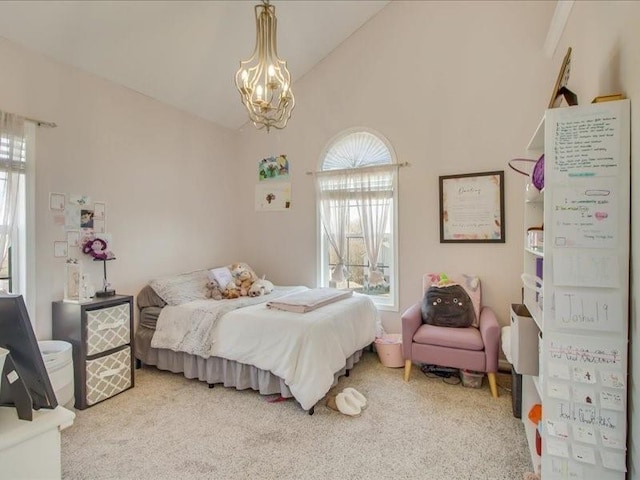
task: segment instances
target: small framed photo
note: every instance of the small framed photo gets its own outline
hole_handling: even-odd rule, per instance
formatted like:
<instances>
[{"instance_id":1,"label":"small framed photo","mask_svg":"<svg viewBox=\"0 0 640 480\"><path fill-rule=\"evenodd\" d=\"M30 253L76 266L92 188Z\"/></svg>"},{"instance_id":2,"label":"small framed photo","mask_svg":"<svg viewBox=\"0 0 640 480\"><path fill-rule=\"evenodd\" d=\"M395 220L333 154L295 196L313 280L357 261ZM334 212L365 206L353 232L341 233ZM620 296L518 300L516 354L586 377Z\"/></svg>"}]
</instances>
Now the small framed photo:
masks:
<instances>
[{"instance_id":1,"label":"small framed photo","mask_svg":"<svg viewBox=\"0 0 640 480\"><path fill-rule=\"evenodd\" d=\"M54 241L54 257L59 258L66 258L68 255L68 245L67 241Z\"/></svg>"},{"instance_id":2,"label":"small framed photo","mask_svg":"<svg viewBox=\"0 0 640 480\"><path fill-rule=\"evenodd\" d=\"M49 206L50 210L61 211L65 210L65 203L66 205L65 199L66 197L64 193L50 193Z\"/></svg>"},{"instance_id":3,"label":"small framed photo","mask_svg":"<svg viewBox=\"0 0 640 480\"><path fill-rule=\"evenodd\" d=\"M94 220L105 220L106 210L106 203L104 202L94 202L94 207L93 211L94 213L94 217L93 215Z\"/></svg>"},{"instance_id":4,"label":"small framed photo","mask_svg":"<svg viewBox=\"0 0 640 480\"><path fill-rule=\"evenodd\" d=\"M440 243L505 243L504 200L504 171L493 171L489 172L444 176L439 176L440 208Z\"/></svg>"}]
</instances>

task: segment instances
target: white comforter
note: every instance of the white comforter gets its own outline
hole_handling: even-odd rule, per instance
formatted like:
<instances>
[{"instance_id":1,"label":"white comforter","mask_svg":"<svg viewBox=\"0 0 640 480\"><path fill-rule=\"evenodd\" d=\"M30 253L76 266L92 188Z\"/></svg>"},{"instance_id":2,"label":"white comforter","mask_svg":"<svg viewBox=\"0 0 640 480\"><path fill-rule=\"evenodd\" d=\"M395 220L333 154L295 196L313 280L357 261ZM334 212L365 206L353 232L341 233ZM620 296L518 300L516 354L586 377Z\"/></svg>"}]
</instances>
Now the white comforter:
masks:
<instances>
[{"instance_id":1,"label":"white comforter","mask_svg":"<svg viewBox=\"0 0 640 480\"><path fill-rule=\"evenodd\" d=\"M206 332L205 343L198 348L206 356L215 356L255 366L283 378L294 396L304 409L309 409L321 399L332 386L335 373L345 367L347 358L374 341L379 323L378 311L369 296L357 295L322 307L314 311L303 313L270 310L265 306L271 295L262 296L263 303L228 311L222 315L202 313L207 305L202 301L192 302L162 310L152 342L153 348L168 348L193 354L199 353L184 350L178 337L171 339L171 335L195 338L194 331ZM215 312L225 302L208 301ZM203 321L208 316L213 323L207 327ZM201 313L193 317L194 309Z\"/></svg>"}]
</instances>

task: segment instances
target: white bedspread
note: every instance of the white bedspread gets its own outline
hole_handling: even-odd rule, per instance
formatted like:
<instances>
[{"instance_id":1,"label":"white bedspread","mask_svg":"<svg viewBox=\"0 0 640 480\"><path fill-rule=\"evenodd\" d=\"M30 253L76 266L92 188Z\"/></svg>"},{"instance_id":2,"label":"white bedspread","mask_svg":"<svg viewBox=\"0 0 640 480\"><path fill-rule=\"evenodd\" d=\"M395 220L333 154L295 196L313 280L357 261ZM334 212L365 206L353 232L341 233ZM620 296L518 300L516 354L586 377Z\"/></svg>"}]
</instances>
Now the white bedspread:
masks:
<instances>
[{"instance_id":1,"label":"white bedspread","mask_svg":"<svg viewBox=\"0 0 640 480\"><path fill-rule=\"evenodd\" d=\"M256 297L264 302L229 311L221 315L215 313L196 315L194 332L205 332L206 340L200 348L207 356L216 356L255 366L283 378L294 396L304 409L310 409L326 394L333 384L334 374L345 366L347 358L374 341L379 321L378 312L369 296L356 295L303 314L268 309L266 303L272 296ZM164 312L168 307L163 308L158 321L159 337L157 329L152 341L153 348L175 348L162 346L167 339L166 330L161 324L167 321L181 323L181 327L171 326L167 327L179 335L183 334L192 312L203 308L202 300L172 307L173 311L166 316ZM209 316L213 321L209 327L204 326L203 318ZM294 287L302 291L307 287ZM179 345L177 351L185 351ZM208 301L212 304L225 302Z\"/></svg>"}]
</instances>

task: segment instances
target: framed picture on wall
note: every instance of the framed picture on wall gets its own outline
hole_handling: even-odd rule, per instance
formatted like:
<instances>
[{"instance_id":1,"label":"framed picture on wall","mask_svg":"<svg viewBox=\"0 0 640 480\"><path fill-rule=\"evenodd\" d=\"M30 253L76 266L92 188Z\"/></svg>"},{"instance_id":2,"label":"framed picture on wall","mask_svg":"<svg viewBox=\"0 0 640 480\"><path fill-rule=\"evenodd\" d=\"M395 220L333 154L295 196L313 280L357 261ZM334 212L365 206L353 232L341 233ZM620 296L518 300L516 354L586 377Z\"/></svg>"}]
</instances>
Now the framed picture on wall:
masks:
<instances>
[{"instance_id":1,"label":"framed picture on wall","mask_svg":"<svg viewBox=\"0 0 640 480\"><path fill-rule=\"evenodd\" d=\"M504 202L504 171L487 172L444 176L439 176L440 210L440 243L505 243Z\"/></svg>"}]
</instances>

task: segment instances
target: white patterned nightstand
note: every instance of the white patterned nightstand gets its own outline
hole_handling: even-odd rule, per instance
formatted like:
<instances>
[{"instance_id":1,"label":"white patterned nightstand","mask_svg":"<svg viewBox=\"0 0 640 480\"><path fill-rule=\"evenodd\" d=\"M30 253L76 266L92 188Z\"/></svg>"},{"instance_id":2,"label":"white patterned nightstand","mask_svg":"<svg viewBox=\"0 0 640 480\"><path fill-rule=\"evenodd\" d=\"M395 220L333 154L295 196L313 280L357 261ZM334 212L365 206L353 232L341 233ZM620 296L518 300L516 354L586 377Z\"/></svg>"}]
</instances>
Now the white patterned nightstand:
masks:
<instances>
[{"instance_id":1,"label":"white patterned nightstand","mask_svg":"<svg viewBox=\"0 0 640 480\"><path fill-rule=\"evenodd\" d=\"M133 349L133 296L117 295L111 297L96 299L86 303L76 304L61 301L53 302L53 338L70 342L73 348L75 395L75 408L84 409L134 386Z\"/></svg>"}]
</instances>

